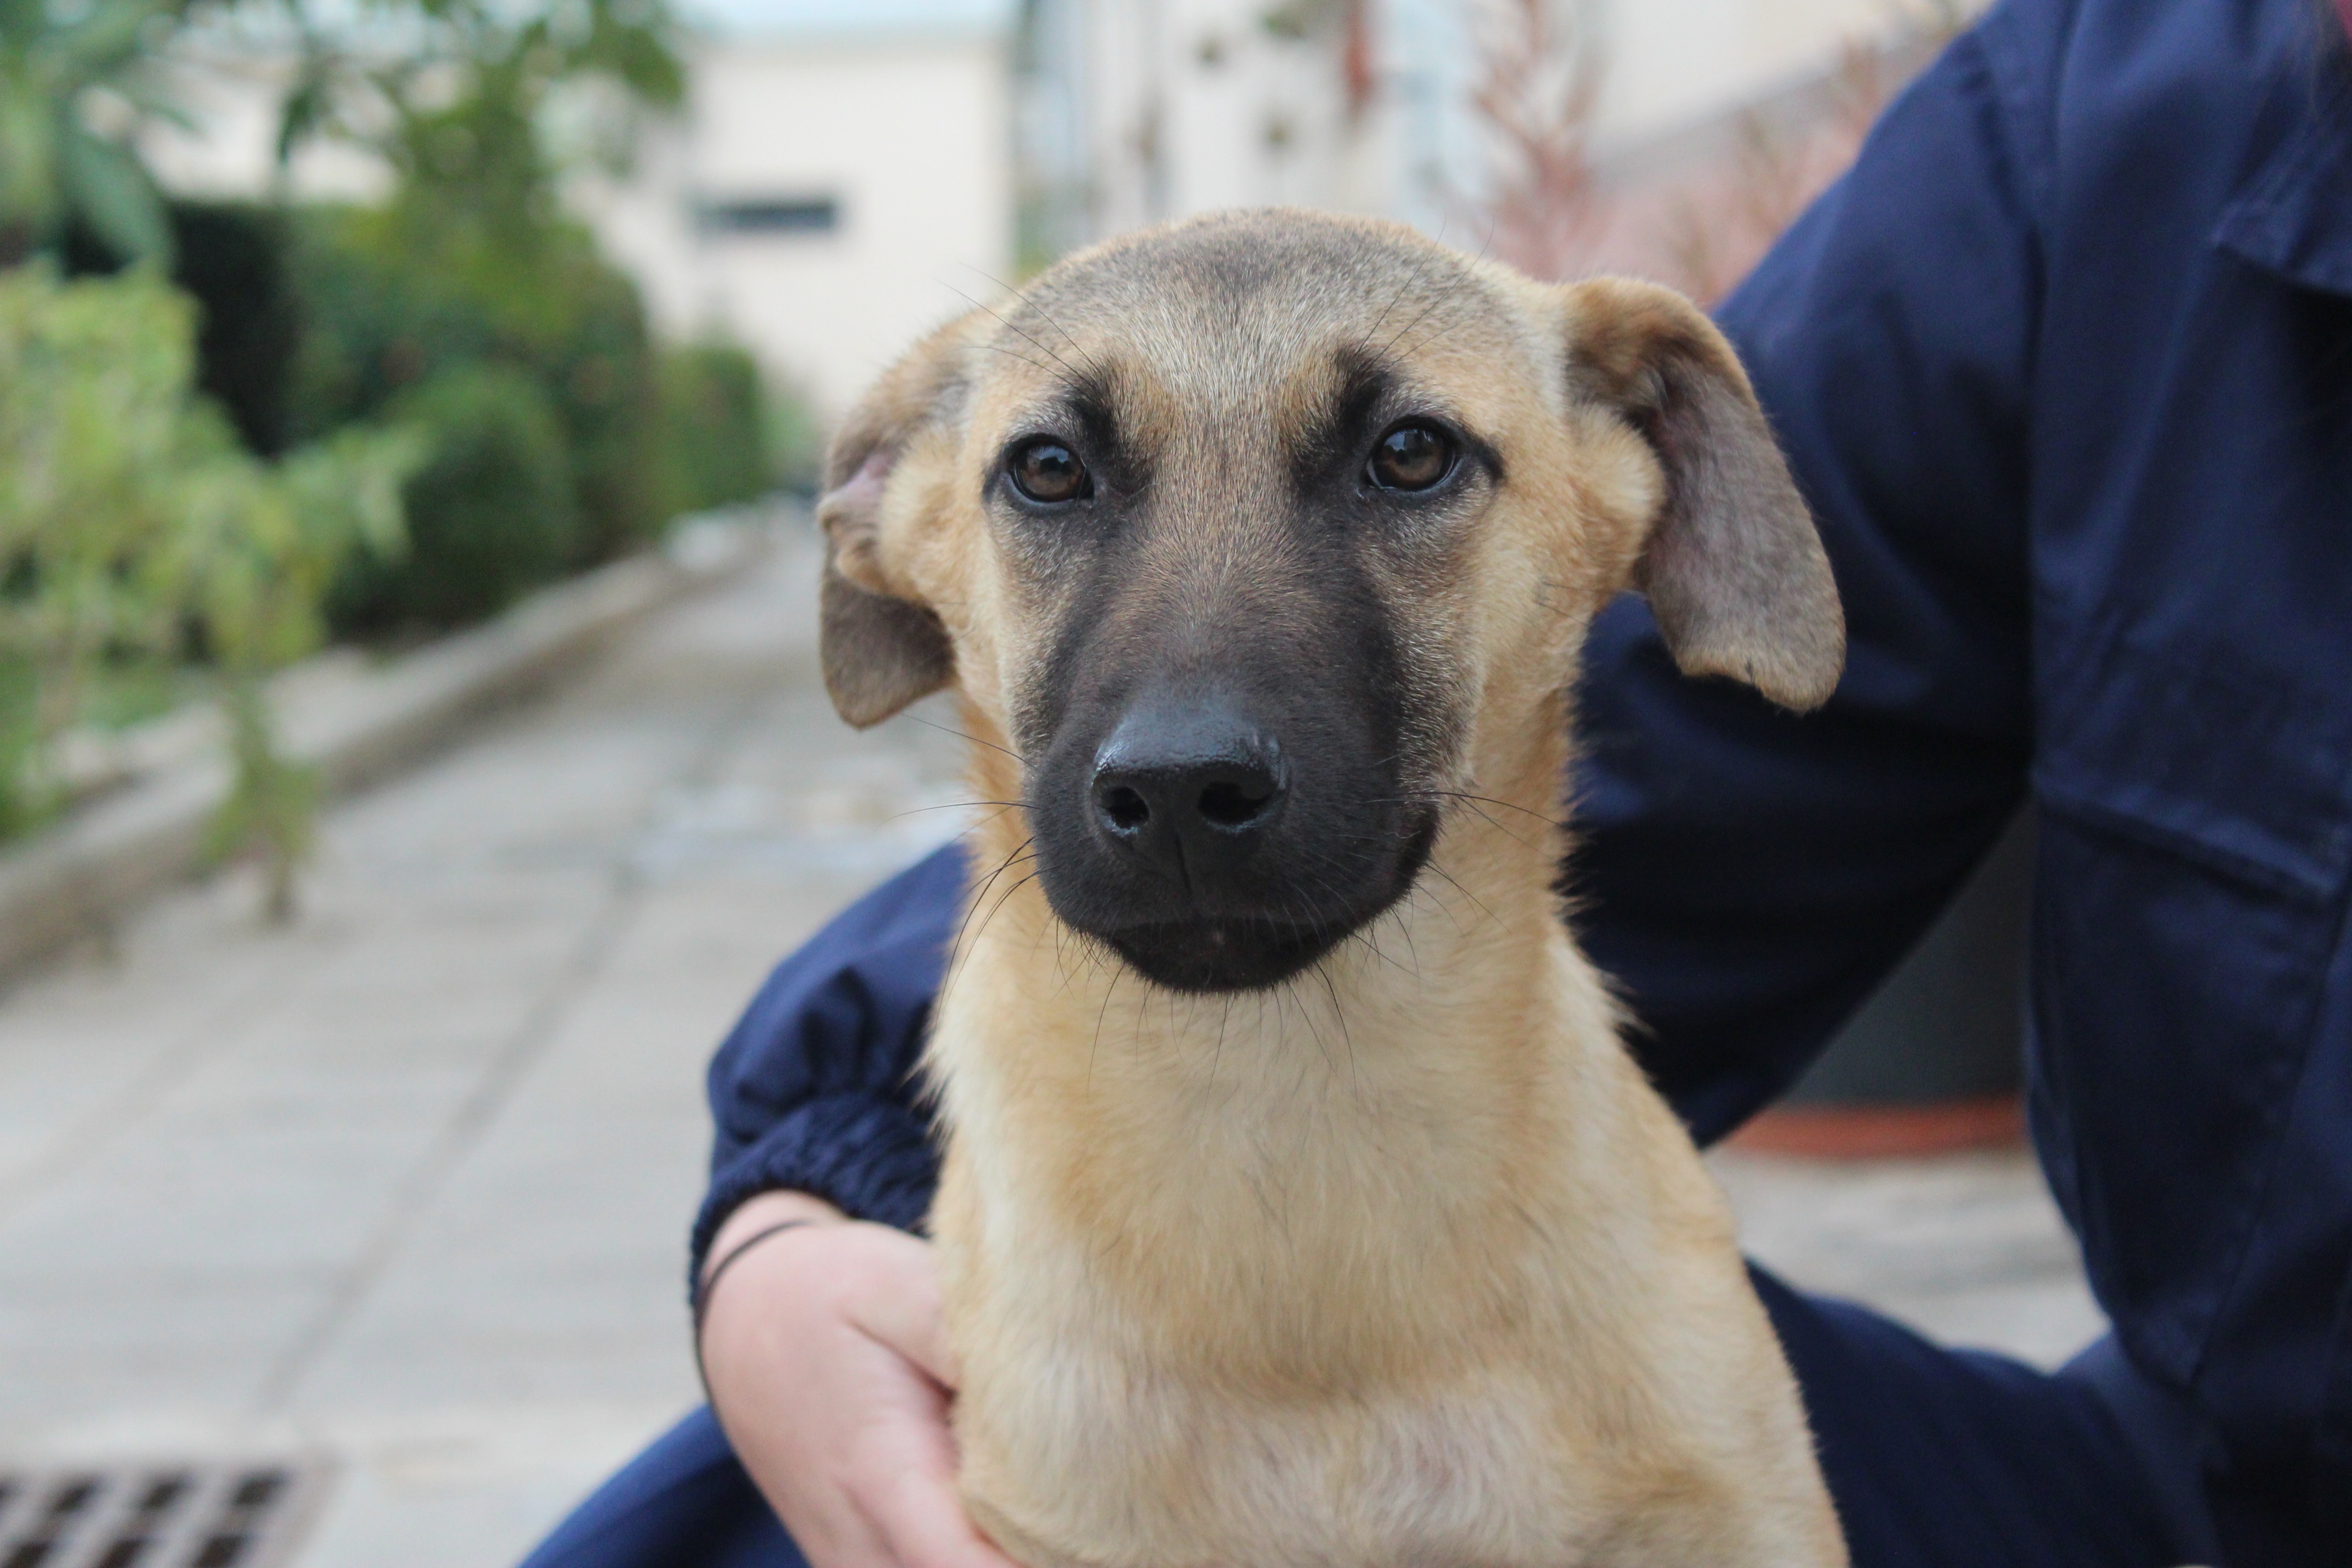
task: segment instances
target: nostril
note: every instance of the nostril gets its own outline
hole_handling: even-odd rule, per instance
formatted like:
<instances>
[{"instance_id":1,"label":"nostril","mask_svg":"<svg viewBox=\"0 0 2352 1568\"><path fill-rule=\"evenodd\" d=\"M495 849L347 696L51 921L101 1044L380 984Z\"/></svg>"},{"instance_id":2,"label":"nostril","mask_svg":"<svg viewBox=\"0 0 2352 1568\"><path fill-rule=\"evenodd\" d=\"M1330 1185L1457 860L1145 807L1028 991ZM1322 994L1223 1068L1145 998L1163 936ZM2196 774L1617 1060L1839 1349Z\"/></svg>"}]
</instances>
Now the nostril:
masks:
<instances>
[{"instance_id":1,"label":"nostril","mask_svg":"<svg viewBox=\"0 0 2352 1568\"><path fill-rule=\"evenodd\" d=\"M1150 806L1139 792L1129 786L1115 785L1099 793L1097 798L1098 810L1106 822L1117 831L1132 833L1146 825L1150 817Z\"/></svg>"},{"instance_id":2,"label":"nostril","mask_svg":"<svg viewBox=\"0 0 2352 1568\"><path fill-rule=\"evenodd\" d=\"M1265 815L1276 794L1270 783L1240 783L1222 780L1202 790L1196 805L1201 816L1212 825L1227 829L1238 829L1249 826Z\"/></svg>"}]
</instances>

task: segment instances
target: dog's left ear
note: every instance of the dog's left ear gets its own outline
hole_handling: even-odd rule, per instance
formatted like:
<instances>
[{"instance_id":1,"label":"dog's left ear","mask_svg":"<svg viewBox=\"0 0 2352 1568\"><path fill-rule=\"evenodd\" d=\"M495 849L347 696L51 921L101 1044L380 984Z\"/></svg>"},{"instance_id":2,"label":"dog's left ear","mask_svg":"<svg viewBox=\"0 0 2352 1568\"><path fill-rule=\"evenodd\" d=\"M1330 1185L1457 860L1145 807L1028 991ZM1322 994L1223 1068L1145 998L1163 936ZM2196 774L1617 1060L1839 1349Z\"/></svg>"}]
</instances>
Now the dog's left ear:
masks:
<instances>
[{"instance_id":1,"label":"dog's left ear","mask_svg":"<svg viewBox=\"0 0 2352 1568\"><path fill-rule=\"evenodd\" d=\"M953 646L938 615L888 565L888 535L919 528L935 504L938 475L915 471L952 463L951 428L963 395L963 352L974 313L936 331L909 351L869 388L835 436L827 452L824 492L815 510L829 544L821 589L820 652L824 682L839 715L858 729L877 724L954 680Z\"/></svg>"},{"instance_id":2,"label":"dog's left ear","mask_svg":"<svg viewBox=\"0 0 2352 1568\"><path fill-rule=\"evenodd\" d=\"M1610 405L1648 441L1663 470L1665 491L1634 567L1633 585L1644 593L1678 667L1687 675L1716 674L1740 679L1788 709L1810 710L1827 700L1843 670L1846 637L1839 596L1818 534L1733 349L1714 324L1683 296L1657 285L1603 278L1563 289L1570 396Z\"/></svg>"}]
</instances>

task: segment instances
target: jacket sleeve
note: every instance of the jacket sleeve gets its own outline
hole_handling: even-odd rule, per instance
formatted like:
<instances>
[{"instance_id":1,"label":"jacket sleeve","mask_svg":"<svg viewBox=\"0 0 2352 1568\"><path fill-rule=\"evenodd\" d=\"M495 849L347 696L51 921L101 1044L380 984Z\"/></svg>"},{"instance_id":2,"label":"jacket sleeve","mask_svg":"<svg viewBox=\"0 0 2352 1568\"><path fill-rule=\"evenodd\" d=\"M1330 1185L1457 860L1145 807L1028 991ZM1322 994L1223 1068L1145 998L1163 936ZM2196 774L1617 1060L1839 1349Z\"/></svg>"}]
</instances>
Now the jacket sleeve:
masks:
<instances>
[{"instance_id":1,"label":"jacket sleeve","mask_svg":"<svg viewBox=\"0 0 2352 1568\"><path fill-rule=\"evenodd\" d=\"M773 971L708 1069L708 1093L716 1126L711 1183L691 1234L692 1279L698 1279L711 1237L735 1206L758 1192L788 1187L821 1196L852 1215L911 1229L924 1218L937 1178L937 1156L914 1073L961 901L964 853L950 845L859 900Z\"/></svg>"},{"instance_id":2,"label":"jacket sleeve","mask_svg":"<svg viewBox=\"0 0 2352 1568\"><path fill-rule=\"evenodd\" d=\"M1643 605L1627 598L1603 613L1587 647L1574 816L1580 844L1567 878L1587 951L1622 987L1641 1023L1635 1052L1702 1142L1721 1136L1784 1089L1919 935L2019 806L2028 755L2028 395L2039 299L2036 171L2048 163L2036 135L2069 6L2032 0L2003 5L1955 44L1889 109L1849 174L1804 216L1720 311L1821 525L1849 621L1850 663L1835 697L1820 713L1792 717L1741 688L1679 677Z\"/></svg>"}]
</instances>

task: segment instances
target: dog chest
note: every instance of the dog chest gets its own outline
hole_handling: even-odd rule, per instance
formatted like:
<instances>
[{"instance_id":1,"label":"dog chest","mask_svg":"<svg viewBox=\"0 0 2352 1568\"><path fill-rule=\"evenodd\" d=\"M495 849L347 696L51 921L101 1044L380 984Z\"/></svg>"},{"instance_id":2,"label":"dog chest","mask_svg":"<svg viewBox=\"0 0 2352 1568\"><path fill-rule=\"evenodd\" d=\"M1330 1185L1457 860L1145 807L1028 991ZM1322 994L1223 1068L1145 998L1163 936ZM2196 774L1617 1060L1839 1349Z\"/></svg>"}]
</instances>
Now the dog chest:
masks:
<instances>
[{"instance_id":1,"label":"dog chest","mask_svg":"<svg viewBox=\"0 0 2352 1568\"><path fill-rule=\"evenodd\" d=\"M956 1415L967 1494L978 1517L1030 1568L1168 1568L1171 1563L1386 1567L1574 1563L1601 1509L1600 1489L1572 1474L1555 1411L1533 1380L1489 1371L1440 1386L1378 1393L1304 1395L1202 1387L1193 1377L1139 1375L1132 1352L1040 1334L1029 1353L1008 1358L965 1388Z\"/></svg>"}]
</instances>

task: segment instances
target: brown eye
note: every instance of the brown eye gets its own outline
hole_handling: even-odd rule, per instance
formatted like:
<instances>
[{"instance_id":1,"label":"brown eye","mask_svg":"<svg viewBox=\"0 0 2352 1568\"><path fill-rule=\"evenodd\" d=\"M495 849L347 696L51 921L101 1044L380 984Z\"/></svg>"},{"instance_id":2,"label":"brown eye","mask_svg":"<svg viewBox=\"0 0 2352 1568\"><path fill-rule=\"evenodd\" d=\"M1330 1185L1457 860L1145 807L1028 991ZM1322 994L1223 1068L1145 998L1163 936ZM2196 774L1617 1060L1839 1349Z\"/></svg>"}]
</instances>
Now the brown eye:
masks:
<instances>
[{"instance_id":1,"label":"brown eye","mask_svg":"<svg viewBox=\"0 0 2352 1568\"><path fill-rule=\"evenodd\" d=\"M1032 501L1051 504L1079 499L1090 492L1090 485L1085 467L1068 447L1056 440L1043 438L1027 442L1014 452L1008 466L1013 482L1021 494Z\"/></svg>"},{"instance_id":2,"label":"brown eye","mask_svg":"<svg viewBox=\"0 0 2352 1568\"><path fill-rule=\"evenodd\" d=\"M1367 474L1371 483L1381 488L1407 491L1425 490L1439 483L1452 472L1456 456L1453 442L1437 429L1423 424L1407 424L1392 429L1381 438L1368 464Z\"/></svg>"}]
</instances>

